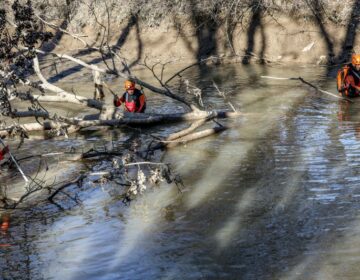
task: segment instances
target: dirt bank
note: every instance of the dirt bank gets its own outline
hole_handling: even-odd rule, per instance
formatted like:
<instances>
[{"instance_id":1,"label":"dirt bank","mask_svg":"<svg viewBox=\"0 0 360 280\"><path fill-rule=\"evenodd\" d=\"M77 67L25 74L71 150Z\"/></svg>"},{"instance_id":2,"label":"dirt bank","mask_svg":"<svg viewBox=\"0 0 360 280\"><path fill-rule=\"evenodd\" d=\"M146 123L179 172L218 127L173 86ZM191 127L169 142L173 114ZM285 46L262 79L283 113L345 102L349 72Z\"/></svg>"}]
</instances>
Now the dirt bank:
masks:
<instances>
[{"instance_id":1,"label":"dirt bank","mask_svg":"<svg viewBox=\"0 0 360 280\"><path fill-rule=\"evenodd\" d=\"M341 63L347 60L350 52L356 50L360 40L349 31L349 26L342 26L329 23L325 25L305 19L291 19L283 16L277 19L267 16L268 17L249 18L247 25L238 26L230 33L226 31L225 25L219 26L207 22L200 26L189 23L178 24L167 21L156 27L141 26L135 18L131 18L120 26L113 25L110 33L104 37L103 32L92 25L84 26L80 32L85 36L88 43L98 45L108 37L110 45L115 45L121 55L126 58L130 65L143 62L146 57L150 61L159 61L163 62L170 61L191 62L211 56L224 57L232 57L237 61L245 63L257 61L288 63L305 63L316 64ZM67 35L61 35L54 50L63 52L68 51L75 52L84 45Z\"/></svg>"}]
</instances>

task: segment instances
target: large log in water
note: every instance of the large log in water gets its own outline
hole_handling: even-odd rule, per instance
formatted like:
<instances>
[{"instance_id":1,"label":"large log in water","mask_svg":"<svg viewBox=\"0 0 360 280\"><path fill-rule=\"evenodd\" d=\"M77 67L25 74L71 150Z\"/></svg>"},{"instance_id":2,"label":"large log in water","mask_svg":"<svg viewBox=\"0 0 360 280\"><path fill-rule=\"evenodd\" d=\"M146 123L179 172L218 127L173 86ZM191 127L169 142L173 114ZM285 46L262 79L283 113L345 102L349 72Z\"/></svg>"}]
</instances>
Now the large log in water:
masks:
<instances>
[{"instance_id":1,"label":"large log in water","mask_svg":"<svg viewBox=\"0 0 360 280\"><path fill-rule=\"evenodd\" d=\"M68 133L73 132L79 129L94 126L108 126L112 127L122 125L148 125L165 123L197 120L211 118L233 118L248 115L240 112L216 111L204 111L198 110L193 112L166 114L142 113L126 113L115 111L114 118L106 120L97 119L87 120L88 118L79 119L73 118L60 118L56 121L46 121L41 124L37 123L32 123L6 127L0 130L0 136L9 136L16 129L21 129L26 132L41 131L55 129L66 128Z\"/></svg>"}]
</instances>

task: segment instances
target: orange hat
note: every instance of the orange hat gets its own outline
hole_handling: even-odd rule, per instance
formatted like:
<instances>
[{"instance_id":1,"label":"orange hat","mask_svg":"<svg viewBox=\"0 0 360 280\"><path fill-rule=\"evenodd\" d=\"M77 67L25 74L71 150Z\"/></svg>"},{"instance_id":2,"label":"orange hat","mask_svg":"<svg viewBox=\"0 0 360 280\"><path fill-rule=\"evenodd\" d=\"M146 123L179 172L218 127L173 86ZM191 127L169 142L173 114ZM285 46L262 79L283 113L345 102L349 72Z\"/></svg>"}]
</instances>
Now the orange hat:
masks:
<instances>
[{"instance_id":1,"label":"orange hat","mask_svg":"<svg viewBox=\"0 0 360 280\"><path fill-rule=\"evenodd\" d=\"M358 65L360 65L360 54L353 54L352 57L352 64L353 66Z\"/></svg>"},{"instance_id":2,"label":"orange hat","mask_svg":"<svg viewBox=\"0 0 360 280\"><path fill-rule=\"evenodd\" d=\"M135 83L129 80L126 80L124 84L125 90L130 90L128 89L132 90L135 89Z\"/></svg>"}]
</instances>

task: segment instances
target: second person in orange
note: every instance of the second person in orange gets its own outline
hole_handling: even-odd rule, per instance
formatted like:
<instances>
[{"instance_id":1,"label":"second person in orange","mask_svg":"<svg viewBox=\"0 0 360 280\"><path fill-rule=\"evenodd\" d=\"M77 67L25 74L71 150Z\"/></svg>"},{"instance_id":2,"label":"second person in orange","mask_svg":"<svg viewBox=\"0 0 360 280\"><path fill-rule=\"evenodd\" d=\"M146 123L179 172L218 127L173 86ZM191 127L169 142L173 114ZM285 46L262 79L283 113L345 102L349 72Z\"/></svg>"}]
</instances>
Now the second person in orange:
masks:
<instances>
[{"instance_id":1,"label":"second person in orange","mask_svg":"<svg viewBox=\"0 0 360 280\"><path fill-rule=\"evenodd\" d=\"M338 90L343 96L350 97L356 97L360 96L360 54L353 54L352 57L351 63L346 65L338 71L337 80L337 84Z\"/></svg>"}]
</instances>

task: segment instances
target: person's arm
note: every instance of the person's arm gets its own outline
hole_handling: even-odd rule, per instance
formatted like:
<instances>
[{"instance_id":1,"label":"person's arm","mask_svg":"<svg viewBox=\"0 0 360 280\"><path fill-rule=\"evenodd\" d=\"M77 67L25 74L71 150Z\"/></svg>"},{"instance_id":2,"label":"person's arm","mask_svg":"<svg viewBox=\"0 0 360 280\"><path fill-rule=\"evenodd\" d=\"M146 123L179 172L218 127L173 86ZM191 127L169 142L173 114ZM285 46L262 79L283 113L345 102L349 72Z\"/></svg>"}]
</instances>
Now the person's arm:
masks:
<instances>
[{"instance_id":1,"label":"person's arm","mask_svg":"<svg viewBox=\"0 0 360 280\"><path fill-rule=\"evenodd\" d=\"M358 91L360 91L360 87L355 85L354 77L352 75L348 75L345 79L345 84L348 88L350 86L352 87Z\"/></svg>"},{"instance_id":2,"label":"person's arm","mask_svg":"<svg viewBox=\"0 0 360 280\"><path fill-rule=\"evenodd\" d=\"M119 107L121 104L120 98L116 95L114 97L113 103L115 107Z\"/></svg>"},{"instance_id":3,"label":"person's arm","mask_svg":"<svg viewBox=\"0 0 360 280\"><path fill-rule=\"evenodd\" d=\"M116 94L114 97L114 106L118 107L121 106L121 105L125 100L124 94L120 99Z\"/></svg>"},{"instance_id":4,"label":"person's arm","mask_svg":"<svg viewBox=\"0 0 360 280\"><path fill-rule=\"evenodd\" d=\"M142 111L144 107L146 102L146 98L144 94L141 94L139 98L140 106L136 112L140 112Z\"/></svg>"}]
</instances>

